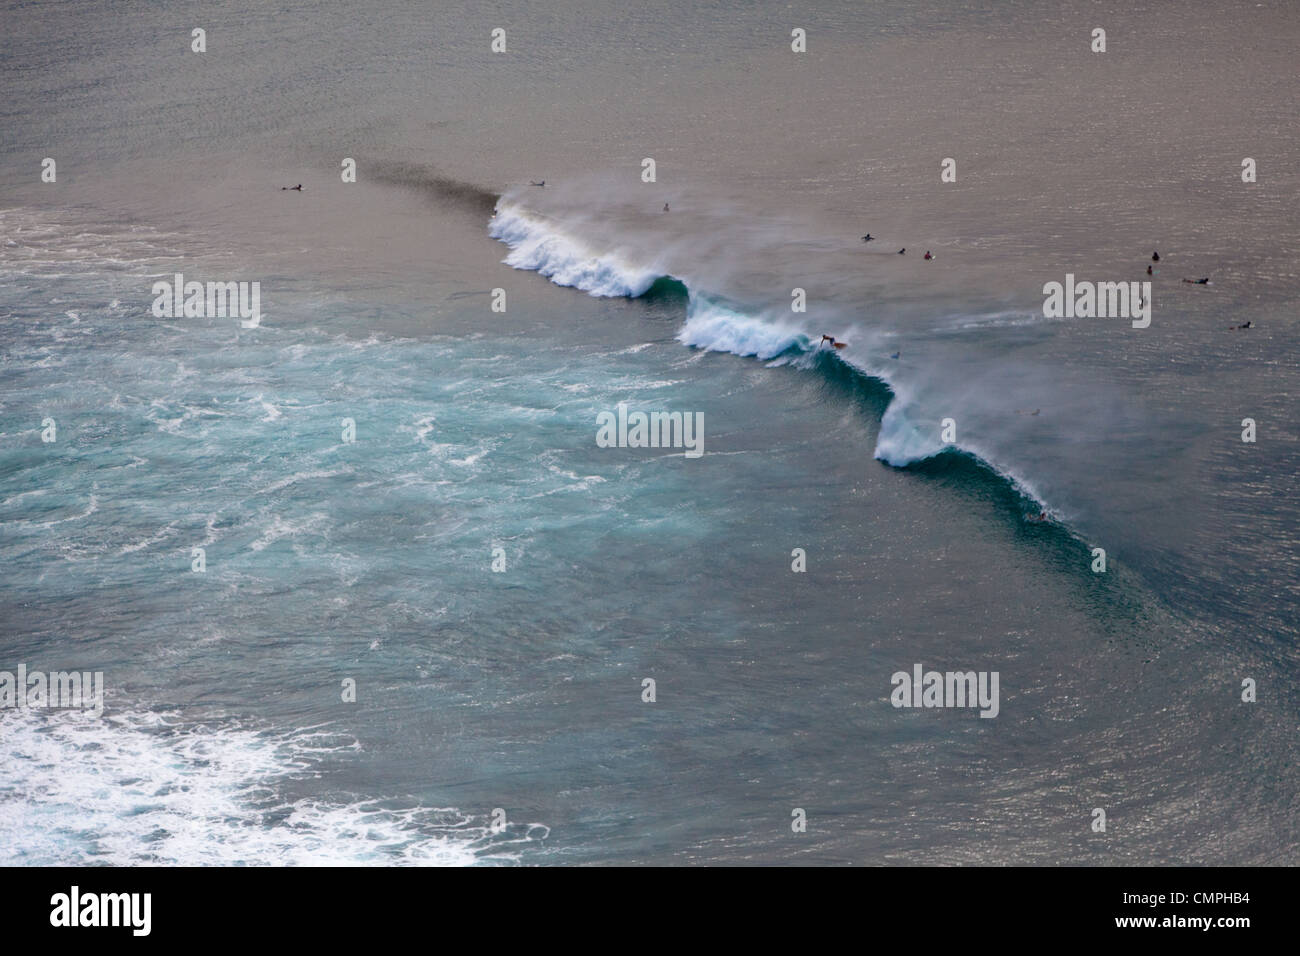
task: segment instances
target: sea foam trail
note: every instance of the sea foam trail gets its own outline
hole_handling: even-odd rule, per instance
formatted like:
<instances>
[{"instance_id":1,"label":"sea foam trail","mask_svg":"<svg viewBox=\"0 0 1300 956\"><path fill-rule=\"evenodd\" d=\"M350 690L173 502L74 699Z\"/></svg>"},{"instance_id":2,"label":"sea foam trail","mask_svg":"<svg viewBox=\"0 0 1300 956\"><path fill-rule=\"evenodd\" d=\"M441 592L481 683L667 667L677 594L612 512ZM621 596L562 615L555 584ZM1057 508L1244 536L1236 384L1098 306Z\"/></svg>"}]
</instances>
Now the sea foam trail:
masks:
<instances>
[{"instance_id":1,"label":"sea foam trail","mask_svg":"<svg viewBox=\"0 0 1300 956\"><path fill-rule=\"evenodd\" d=\"M502 197L489 227L489 234L511 248L504 262L517 269L536 271L562 286L577 288L597 297L640 297L659 280L670 277L664 270L631 262L617 252L600 252L548 219ZM687 317L676 339L688 346L780 363L809 358L820 349L820 337L787 321L750 314L681 278L688 292ZM885 367L869 367L838 351L833 357L866 378L875 380L887 388L892 396L883 416L873 457L893 467L908 467L954 449L971 457L1009 483L1021 495L1038 503L1044 500L1025 478L1011 469L994 463L990 456L967 446L943 444L934 427L920 429L909 414L917 408L910 389Z\"/></svg>"}]
</instances>

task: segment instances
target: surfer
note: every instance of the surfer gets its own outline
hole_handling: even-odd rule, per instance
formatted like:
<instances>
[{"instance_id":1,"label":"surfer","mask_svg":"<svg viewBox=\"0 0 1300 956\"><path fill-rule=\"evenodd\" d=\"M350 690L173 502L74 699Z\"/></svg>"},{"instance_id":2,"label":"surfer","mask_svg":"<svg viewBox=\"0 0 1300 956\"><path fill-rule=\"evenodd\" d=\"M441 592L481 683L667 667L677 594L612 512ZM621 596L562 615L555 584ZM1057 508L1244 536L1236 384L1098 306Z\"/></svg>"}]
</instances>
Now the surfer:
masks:
<instances>
[{"instance_id":1,"label":"surfer","mask_svg":"<svg viewBox=\"0 0 1300 956\"><path fill-rule=\"evenodd\" d=\"M1208 277L1203 277L1203 278L1196 280L1185 278L1182 281L1189 284L1195 284L1208 285L1209 281Z\"/></svg>"},{"instance_id":2,"label":"surfer","mask_svg":"<svg viewBox=\"0 0 1300 956\"><path fill-rule=\"evenodd\" d=\"M901 351L893 353L890 357L892 359L899 359L901 355Z\"/></svg>"},{"instance_id":3,"label":"surfer","mask_svg":"<svg viewBox=\"0 0 1300 956\"><path fill-rule=\"evenodd\" d=\"M898 254L902 255L905 254L906 248L905 250L905 247L899 250Z\"/></svg>"},{"instance_id":4,"label":"surfer","mask_svg":"<svg viewBox=\"0 0 1300 956\"><path fill-rule=\"evenodd\" d=\"M861 238L864 243L868 242L873 241L874 237L869 233Z\"/></svg>"},{"instance_id":5,"label":"surfer","mask_svg":"<svg viewBox=\"0 0 1300 956\"><path fill-rule=\"evenodd\" d=\"M1146 270L1146 274L1149 276L1153 275L1153 269L1151 265L1148 265Z\"/></svg>"},{"instance_id":6,"label":"surfer","mask_svg":"<svg viewBox=\"0 0 1300 956\"><path fill-rule=\"evenodd\" d=\"M824 334L822 334L821 343L829 342L833 348L841 349L846 347L848 343L838 342L834 337Z\"/></svg>"},{"instance_id":7,"label":"surfer","mask_svg":"<svg viewBox=\"0 0 1300 956\"><path fill-rule=\"evenodd\" d=\"M545 180L538 182L530 181L529 185L539 187L545 187Z\"/></svg>"},{"instance_id":8,"label":"surfer","mask_svg":"<svg viewBox=\"0 0 1300 956\"><path fill-rule=\"evenodd\" d=\"M301 192L303 188L301 183L293 187L281 187L282 191L288 190L293 191L297 191Z\"/></svg>"},{"instance_id":9,"label":"surfer","mask_svg":"<svg viewBox=\"0 0 1300 956\"><path fill-rule=\"evenodd\" d=\"M666 201L663 208L663 211L665 213L670 211L669 206L669 205Z\"/></svg>"},{"instance_id":10,"label":"surfer","mask_svg":"<svg viewBox=\"0 0 1300 956\"><path fill-rule=\"evenodd\" d=\"M927 250L923 257L924 260L930 260L934 258L931 253L931 252Z\"/></svg>"},{"instance_id":11,"label":"surfer","mask_svg":"<svg viewBox=\"0 0 1300 956\"><path fill-rule=\"evenodd\" d=\"M1240 325L1229 327L1229 330L1242 329L1251 329L1253 326L1252 320L1249 320L1245 323Z\"/></svg>"},{"instance_id":12,"label":"surfer","mask_svg":"<svg viewBox=\"0 0 1300 956\"><path fill-rule=\"evenodd\" d=\"M1158 252L1153 252L1152 259L1153 262L1159 262L1160 258Z\"/></svg>"}]
</instances>

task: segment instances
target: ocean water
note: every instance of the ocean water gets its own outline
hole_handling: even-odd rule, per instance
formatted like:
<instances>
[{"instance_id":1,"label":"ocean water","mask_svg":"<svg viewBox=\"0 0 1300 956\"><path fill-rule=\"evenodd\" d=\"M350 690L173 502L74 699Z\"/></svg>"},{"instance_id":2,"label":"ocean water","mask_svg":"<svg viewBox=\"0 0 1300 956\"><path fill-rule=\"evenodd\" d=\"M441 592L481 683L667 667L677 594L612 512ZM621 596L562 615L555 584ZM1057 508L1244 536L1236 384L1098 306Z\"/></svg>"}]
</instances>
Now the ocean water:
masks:
<instances>
[{"instance_id":1,"label":"ocean water","mask_svg":"<svg viewBox=\"0 0 1300 956\"><path fill-rule=\"evenodd\" d=\"M114 13L79 2L3 6L0 174L0 669L103 671L105 712L0 708L0 861L11 864L1169 864L1298 862L1295 668L1300 615L1300 434L1297 429L1296 10L1292 4L927 3L711 4L152 4ZM1044 282L1143 280L1155 249L1151 324L1043 317ZM917 665L1000 674L999 712L891 707L891 675ZM154 316L154 282L258 280L262 319ZM702 415L703 450L600 447L596 416L619 408ZM1107 53L1088 49L1095 26L1107 29ZM808 30L808 52L790 51L793 28ZM1241 182L1242 158L1257 160L1258 182ZM192 28L206 29L207 53L190 51Z\"/></svg>"}]
</instances>

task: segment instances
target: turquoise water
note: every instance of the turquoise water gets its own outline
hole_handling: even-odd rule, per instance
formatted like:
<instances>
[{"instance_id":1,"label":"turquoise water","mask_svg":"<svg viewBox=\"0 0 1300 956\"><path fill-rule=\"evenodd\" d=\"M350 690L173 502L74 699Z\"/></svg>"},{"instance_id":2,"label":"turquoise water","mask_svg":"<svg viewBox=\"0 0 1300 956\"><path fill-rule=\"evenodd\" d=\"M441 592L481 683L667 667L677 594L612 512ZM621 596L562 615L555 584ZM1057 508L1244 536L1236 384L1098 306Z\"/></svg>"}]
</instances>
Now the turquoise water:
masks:
<instances>
[{"instance_id":1,"label":"turquoise water","mask_svg":"<svg viewBox=\"0 0 1300 956\"><path fill-rule=\"evenodd\" d=\"M1297 563L1293 189L1278 151L1286 81L1196 133L1159 119L1149 148L1178 155L1253 127L1271 175L1243 209L1201 169L1146 183L1105 148L983 103L990 87L1041 117L1073 101L1075 85L1034 43L1069 27L1071 14L1024 3L1011 13L885 10L871 23L852 5L831 5L811 33L839 59L869 49L869 70L949 58L913 95L793 67L766 51L779 8L682 10L648 41L649 13L615 23L578 4L509 27L521 54L506 70L470 49L493 16L465 11L434 24L414 5L315 5L309 18L224 4L204 11L218 56L195 62L162 41L142 66L139 30L179 30L167 9L94 27L80 3L43 16L15 6L0 51L13 90L0 160L0 668L104 671L105 718L64 711L0 710L0 860L12 863L1234 863L1294 861ZM953 83L993 138L1066 157L1059 181L1023 156L1024 182L987 175L942 200L902 172L924 133L942 129ZM1167 263L1150 332L1042 318L1041 284L1068 272L1138 279L1155 242ZM914 665L1001 673L1000 715L891 708L891 675ZM193 280L260 280L264 320L154 317L152 283L180 271ZM702 415L705 453L598 445L597 418L619 407ZM1170 64L1184 28L1165 24L1153 67L1193 91L1203 81ZM994 68L974 39L1011 28L1024 63ZM754 147L783 105L791 136L825 128L800 150ZM1294 35L1295 19L1269 7L1240 42ZM873 105L871 136L834 119L859 94ZM1099 100L1139 112L1116 77L1096 80ZM651 149L662 159L661 184L640 183L637 163ZM33 181L43 154L60 156L58 185ZM1043 215L1054 188L1087 215ZM342 185L338 156L356 154L362 179ZM686 112L672 85L691 81L703 92ZM1179 272L1214 271L1212 286L1182 285ZM1239 441L1244 416L1260 421L1258 444ZM959 429L952 446L935 437L948 415ZM809 311L791 311L791 288L808 290ZM1093 808L1107 809L1108 833L1090 831ZM1242 678L1257 682L1258 703L1240 702ZM892 239L863 246L861 221ZM666 139L644 144L629 117ZM60 36L96 37L88 55Z\"/></svg>"}]
</instances>

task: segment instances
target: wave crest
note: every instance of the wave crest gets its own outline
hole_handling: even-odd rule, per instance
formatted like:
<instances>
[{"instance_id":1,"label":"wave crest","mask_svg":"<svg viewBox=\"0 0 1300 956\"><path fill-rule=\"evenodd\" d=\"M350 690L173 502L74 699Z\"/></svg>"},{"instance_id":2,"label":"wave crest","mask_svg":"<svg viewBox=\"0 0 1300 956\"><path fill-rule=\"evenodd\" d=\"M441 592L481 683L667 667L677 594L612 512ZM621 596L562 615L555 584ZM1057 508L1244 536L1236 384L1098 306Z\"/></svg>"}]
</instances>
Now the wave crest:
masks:
<instances>
[{"instance_id":1,"label":"wave crest","mask_svg":"<svg viewBox=\"0 0 1300 956\"><path fill-rule=\"evenodd\" d=\"M1042 500L1021 476L993 464L991 458L978 450L941 442L936 427L917 428L908 414L916 410L908 389L899 385L889 363L873 366L861 365L866 349L840 351L820 349L820 340L788 321L746 312L719 296L697 288L659 268L632 263L616 251L599 252L545 218L503 198L489 227L489 234L511 248L505 262L516 269L536 271L558 285L576 288L598 297L636 297L686 293L687 319L675 338L686 345L709 351L718 351L780 364L799 359L825 371L836 366L884 391L886 403L873 456L891 467L904 468L939 459L944 453L955 452L968 458L1006 484L1017 495L1038 503ZM867 335L866 329L853 331L852 337Z\"/></svg>"},{"instance_id":2,"label":"wave crest","mask_svg":"<svg viewBox=\"0 0 1300 956\"><path fill-rule=\"evenodd\" d=\"M748 315L701 295L690 293L685 324L675 338L684 344L709 351L722 351L746 357L752 356L762 360L772 360L792 351L803 353L809 348L809 339L801 330Z\"/></svg>"},{"instance_id":3,"label":"wave crest","mask_svg":"<svg viewBox=\"0 0 1300 956\"><path fill-rule=\"evenodd\" d=\"M531 215L518 206L501 202L489 227L489 236L505 243L512 250L503 262L517 269L535 271L548 278L558 285L576 288L598 297L638 297L648 292L657 281L664 277L661 272L629 263L615 252L597 253L575 238L557 229L541 218Z\"/></svg>"}]
</instances>

